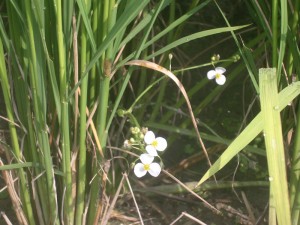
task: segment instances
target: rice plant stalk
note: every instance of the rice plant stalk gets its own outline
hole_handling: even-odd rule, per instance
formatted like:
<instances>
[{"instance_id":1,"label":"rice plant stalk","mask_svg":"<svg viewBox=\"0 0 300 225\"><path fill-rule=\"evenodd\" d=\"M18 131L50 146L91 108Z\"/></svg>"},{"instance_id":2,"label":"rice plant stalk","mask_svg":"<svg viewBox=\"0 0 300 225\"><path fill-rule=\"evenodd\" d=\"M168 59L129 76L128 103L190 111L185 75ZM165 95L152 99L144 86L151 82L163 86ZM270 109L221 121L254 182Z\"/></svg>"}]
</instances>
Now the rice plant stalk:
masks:
<instances>
[{"instance_id":1,"label":"rice plant stalk","mask_svg":"<svg viewBox=\"0 0 300 225\"><path fill-rule=\"evenodd\" d=\"M25 3L26 18L28 29L29 49L28 53L29 65L29 75L32 91L33 106L35 117L36 115L35 127L40 148L44 157L42 163L44 166L46 175L47 183L47 189L49 209L49 218L46 218L47 221L54 224L59 224L58 217L58 211L56 195L54 174L51 154L50 151L49 140L47 132L46 116L45 95L46 97L44 84L45 80L45 72L43 67L44 63L44 59L40 57L41 52L40 52L42 48L38 48L40 40L35 36L36 28L33 23L35 23L32 9L30 1L26 1Z\"/></svg>"},{"instance_id":2,"label":"rice plant stalk","mask_svg":"<svg viewBox=\"0 0 300 225\"><path fill-rule=\"evenodd\" d=\"M66 37L64 37L63 28L62 4L61 0L56 0L55 8L56 12L56 19L57 41L58 46L59 68L59 78L60 88L61 110L61 131L62 135L61 137L62 145L61 143L62 159L62 168L64 175L63 182L63 186L65 190L65 199L63 204L65 221L69 224L73 224L74 212L74 205L72 195L72 187L71 164L70 142L69 125L69 105L66 99L68 91L68 83L66 63L66 43L65 41Z\"/></svg>"},{"instance_id":3,"label":"rice plant stalk","mask_svg":"<svg viewBox=\"0 0 300 225\"><path fill-rule=\"evenodd\" d=\"M11 78L14 82L14 85L9 88L12 90L19 90L14 92L14 97L18 112L18 116L22 126L22 131L26 134L28 138L24 138L24 143L22 147L24 153L24 157L27 161L38 162L40 161L36 144L36 137L34 133L33 119L30 104L31 106L28 90L30 90L28 83L28 76L25 68L20 68L20 64L26 63L26 57L17 57L27 53L26 49L28 49L26 35L24 35L24 29L26 32L26 27L24 18L20 16L22 10L15 4L7 3L8 19L10 25L10 35L12 38L12 43L5 42L6 49L12 64L11 69ZM46 181L45 176L40 176L38 175L42 174L44 169L40 167L33 167L33 176L37 176L41 177L30 184L32 184L33 195L35 196L34 201L36 208L39 224L43 225L45 218L49 218L48 204L41 204L41 202L48 202L47 200L48 196L42 194L46 188ZM2 26L1 33L3 40L7 40L7 35ZM24 93L28 96L24 98Z\"/></svg>"},{"instance_id":4,"label":"rice plant stalk","mask_svg":"<svg viewBox=\"0 0 300 225\"><path fill-rule=\"evenodd\" d=\"M108 108L109 92L111 70L112 54L113 42L111 41L108 45L106 50L100 58L100 70L98 76L100 77L99 82L98 94L99 104L96 114L96 125L97 133L103 153L105 154L105 150L107 135L105 131L106 120ZM101 176L106 176L104 175L99 176L99 163L104 161L97 152L92 161L92 179L93 179L90 183L90 198L88 220L88 224L96 223L95 219L98 207L101 202L101 195L99 200L99 194L101 186ZM117 6L114 1L106 1L102 3L101 8L101 27L98 32L100 33L99 42L102 43L105 39L113 26L115 22L116 16Z\"/></svg>"},{"instance_id":5,"label":"rice plant stalk","mask_svg":"<svg viewBox=\"0 0 300 225\"><path fill-rule=\"evenodd\" d=\"M18 136L14 120L14 114L12 106L12 98L10 92L10 88L8 80L8 75L6 69L4 52L3 47L2 40L0 37L0 78L2 90L3 92L7 115L9 122L9 126L10 134L12 142L12 149L16 159L19 163L23 160L18 140ZM27 218L30 224L35 224L32 206L31 204L30 197L29 189L27 188L28 184L26 177L26 173L22 169L18 169L18 173L20 181L21 197L22 202L24 206Z\"/></svg>"},{"instance_id":6,"label":"rice plant stalk","mask_svg":"<svg viewBox=\"0 0 300 225\"><path fill-rule=\"evenodd\" d=\"M87 152L86 145L86 109L87 105L88 83L88 76L82 78L80 89L80 106L79 111L80 115L79 126L79 153L77 173L76 211L75 220L75 224L79 225L83 223L83 212L85 204L86 182L86 150ZM85 69L89 56L89 47L87 39L87 32L85 26L80 26L80 47L81 51L80 58L80 64L81 78ZM90 7L90 1L82 1L85 12L88 14Z\"/></svg>"}]
</instances>

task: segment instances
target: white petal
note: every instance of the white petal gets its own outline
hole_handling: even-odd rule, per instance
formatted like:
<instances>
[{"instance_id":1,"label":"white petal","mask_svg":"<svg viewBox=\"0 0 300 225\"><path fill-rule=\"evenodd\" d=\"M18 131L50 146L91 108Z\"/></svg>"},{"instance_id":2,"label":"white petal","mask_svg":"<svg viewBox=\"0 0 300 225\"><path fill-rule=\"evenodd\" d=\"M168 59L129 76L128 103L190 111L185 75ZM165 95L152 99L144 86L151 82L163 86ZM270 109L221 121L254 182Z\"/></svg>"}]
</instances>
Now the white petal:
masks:
<instances>
[{"instance_id":1,"label":"white petal","mask_svg":"<svg viewBox=\"0 0 300 225\"><path fill-rule=\"evenodd\" d=\"M216 71L215 70L211 70L207 72L207 78L210 79L214 79L216 75Z\"/></svg>"},{"instance_id":2,"label":"white petal","mask_svg":"<svg viewBox=\"0 0 300 225\"><path fill-rule=\"evenodd\" d=\"M157 156L158 155L156 150L154 146L150 145L147 145L146 148L147 153L152 156Z\"/></svg>"},{"instance_id":3,"label":"white petal","mask_svg":"<svg viewBox=\"0 0 300 225\"><path fill-rule=\"evenodd\" d=\"M159 138L156 138L156 140L158 144L156 147L156 150L159 151L164 151L167 147L167 143L166 139L165 139L161 137L157 137Z\"/></svg>"},{"instance_id":4,"label":"white petal","mask_svg":"<svg viewBox=\"0 0 300 225\"><path fill-rule=\"evenodd\" d=\"M222 67L219 67L215 68L216 73L221 74L225 73L226 71L226 69Z\"/></svg>"},{"instance_id":5,"label":"white petal","mask_svg":"<svg viewBox=\"0 0 300 225\"><path fill-rule=\"evenodd\" d=\"M152 143L155 139L155 134L151 131L149 131L145 134L144 139L145 143L148 144L152 144Z\"/></svg>"},{"instance_id":6,"label":"white petal","mask_svg":"<svg viewBox=\"0 0 300 225\"><path fill-rule=\"evenodd\" d=\"M144 168L144 165L141 163L137 163L134 167L134 173L137 177L141 178L140 177L144 176L147 172Z\"/></svg>"},{"instance_id":7,"label":"white petal","mask_svg":"<svg viewBox=\"0 0 300 225\"><path fill-rule=\"evenodd\" d=\"M141 154L140 157L141 162L144 164L151 164L153 162L154 158L155 157L149 154Z\"/></svg>"},{"instance_id":8,"label":"white petal","mask_svg":"<svg viewBox=\"0 0 300 225\"><path fill-rule=\"evenodd\" d=\"M148 171L152 176L156 177L160 174L161 170L161 168L159 164L157 163L151 163L150 166L150 170Z\"/></svg>"},{"instance_id":9,"label":"white petal","mask_svg":"<svg viewBox=\"0 0 300 225\"><path fill-rule=\"evenodd\" d=\"M217 80L216 78L216 83L220 85L223 85L226 81L226 77L224 75L220 75L220 76Z\"/></svg>"}]
</instances>

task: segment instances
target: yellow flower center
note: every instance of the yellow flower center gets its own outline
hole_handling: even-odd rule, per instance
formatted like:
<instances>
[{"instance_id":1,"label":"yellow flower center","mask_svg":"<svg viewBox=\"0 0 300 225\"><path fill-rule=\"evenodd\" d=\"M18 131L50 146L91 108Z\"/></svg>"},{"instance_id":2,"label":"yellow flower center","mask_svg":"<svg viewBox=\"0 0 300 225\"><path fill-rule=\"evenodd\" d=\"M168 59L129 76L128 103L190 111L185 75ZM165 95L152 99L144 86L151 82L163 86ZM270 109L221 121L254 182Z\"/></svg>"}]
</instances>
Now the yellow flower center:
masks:
<instances>
[{"instance_id":1,"label":"yellow flower center","mask_svg":"<svg viewBox=\"0 0 300 225\"><path fill-rule=\"evenodd\" d=\"M215 79L219 79L221 76L221 74L217 73L215 77L217 78Z\"/></svg>"},{"instance_id":2,"label":"yellow flower center","mask_svg":"<svg viewBox=\"0 0 300 225\"><path fill-rule=\"evenodd\" d=\"M147 171L151 170L150 169L150 165L148 164L144 164L144 169Z\"/></svg>"},{"instance_id":3,"label":"yellow flower center","mask_svg":"<svg viewBox=\"0 0 300 225\"><path fill-rule=\"evenodd\" d=\"M154 147L157 147L158 145L157 139L156 141L155 139L152 143L153 148Z\"/></svg>"}]
</instances>

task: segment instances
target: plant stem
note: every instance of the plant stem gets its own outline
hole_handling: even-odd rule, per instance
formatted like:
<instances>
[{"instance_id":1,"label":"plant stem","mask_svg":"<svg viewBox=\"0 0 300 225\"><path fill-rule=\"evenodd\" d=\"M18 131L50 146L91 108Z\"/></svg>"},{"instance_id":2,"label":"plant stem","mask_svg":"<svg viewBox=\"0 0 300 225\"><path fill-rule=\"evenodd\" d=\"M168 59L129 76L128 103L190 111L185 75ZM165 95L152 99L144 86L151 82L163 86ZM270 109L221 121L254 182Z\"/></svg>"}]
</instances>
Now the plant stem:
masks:
<instances>
[{"instance_id":1,"label":"plant stem","mask_svg":"<svg viewBox=\"0 0 300 225\"><path fill-rule=\"evenodd\" d=\"M43 155L43 165L45 169L47 182L47 190L49 209L49 218L46 218L46 223L59 224L58 215L57 201L56 196L54 174L53 170L52 159L50 151L49 141L47 132L46 117L45 93L44 78L43 58L39 57L41 53L42 48L38 48L40 41L35 35L36 28L33 24L37 22L34 22L33 14L31 4L28 0L24 2L25 5L26 17L28 29L29 52L29 74L31 86L33 103L34 112L35 118L35 128L39 146L41 151Z\"/></svg>"},{"instance_id":2,"label":"plant stem","mask_svg":"<svg viewBox=\"0 0 300 225\"><path fill-rule=\"evenodd\" d=\"M89 53L87 35L86 29L82 23L81 32L81 51L80 66L82 81L81 85L80 106L80 110L79 133L79 154L78 171L77 178L78 182L77 185L76 208L76 218L75 225L81 225L83 222L83 212L85 203L86 183L86 150L87 152L86 145L86 111L87 105L88 83L88 76L83 77L83 74L86 68L87 60L88 62ZM86 11L89 4L86 0L85 0L85 5ZM90 212L94 210L93 208L90 208Z\"/></svg>"},{"instance_id":3,"label":"plant stem","mask_svg":"<svg viewBox=\"0 0 300 225\"><path fill-rule=\"evenodd\" d=\"M104 154L105 156L105 150L107 138L107 130L105 130L107 122L107 117L109 94L111 69L113 46L112 42L108 47L105 53L101 56L102 70L102 76L100 77L99 98L99 105L97 115L97 134ZM98 172L99 168L98 163L98 159L100 156L97 151L97 157L93 159L92 175L96 176L91 184L90 208L96 209L89 211L88 220L88 224L92 224L96 223L95 218L97 218L96 214L97 212L99 200L99 185L102 178L98 176ZM116 15L117 7L115 7L115 0L105 1L103 4L102 31L101 29L102 38L101 42L104 40L115 23L116 19ZM106 185L104 181L102 185ZM103 159L100 160L103 161Z\"/></svg>"},{"instance_id":4,"label":"plant stem","mask_svg":"<svg viewBox=\"0 0 300 225\"><path fill-rule=\"evenodd\" d=\"M73 224L74 212L74 204L72 196L72 182L70 157L70 148L69 125L69 112L68 107L69 105L66 99L67 97L68 86L67 85L66 60L66 49L64 36L63 31L62 4L61 0L56 0L56 17L57 25L56 23L57 35L58 50L59 58L59 66L60 88L61 110L61 122L62 142L61 146L62 154L62 168L64 175L63 186L66 190L64 206L65 218L67 224Z\"/></svg>"},{"instance_id":5,"label":"plant stem","mask_svg":"<svg viewBox=\"0 0 300 225\"><path fill-rule=\"evenodd\" d=\"M15 157L18 162L22 160L22 156L19 145L18 140L18 136L15 125L14 120L13 111L11 103L12 103L10 93L10 89L8 80L7 73L5 66L5 61L3 47L2 40L0 37L0 79L3 93L4 97L5 107L6 105L7 116L10 122L9 123L9 127L11 138L12 143L12 147ZM27 217L28 220L30 224L34 225L35 223L30 199L30 195L26 178L26 174L22 169L18 169L18 174L20 181L21 195L22 203L24 206Z\"/></svg>"},{"instance_id":6,"label":"plant stem","mask_svg":"<svg viewBox=\"0 0 300 225\"><path fill-rule=\"evenodd\" d=\"M272 66L275 67L277 66L278 54L278 0L272 0Z\"/></svg>"}]
</instances>

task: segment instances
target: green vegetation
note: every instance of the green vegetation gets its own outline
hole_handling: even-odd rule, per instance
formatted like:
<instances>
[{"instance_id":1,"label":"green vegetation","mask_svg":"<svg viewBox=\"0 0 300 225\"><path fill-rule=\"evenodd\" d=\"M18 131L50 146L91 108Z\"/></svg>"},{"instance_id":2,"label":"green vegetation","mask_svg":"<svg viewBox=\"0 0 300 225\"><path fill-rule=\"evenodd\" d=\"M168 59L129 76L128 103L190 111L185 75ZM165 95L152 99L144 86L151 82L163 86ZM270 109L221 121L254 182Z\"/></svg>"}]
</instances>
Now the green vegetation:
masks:
<instances>
[{"instance_id":1,"label":"green vegetation","mask_svg":"<svg viewBox=\"0 0 300 225\"><path fill-rule=\"evenodd\" d=\"M188 193L204 204L214 213L220 214L219 208L203 198L206 190L212 191L217 189L262 187L269 191L268 223L281 225L300 224L300 142L299 127L300 113L297 98L300 93L299 11L300 1L271 0L228 1L114 0L107 1L87 0L25 0L21 1L7 0L0 3L0 72L1 94L4 98L0 102L0 127L7 131L4 139L0 139L0 157L1 183L8 188L3 191L3 198L9 198L18 224L77 224L108 224L117 203L123 193L130 193L140 224L144 224L141 205L136 199L136 193L143 192L154 198L153 193ZM185 217L201 224L211 224L211 220L201 222L197 216L183 212L172 219L173 223ZM178 179L187 167L195 172L189 179ZM138 157L143 153L150 153L149 147L155 149L151 152L161 151L160 155ZM171 179L174 186L166 186L160 177ZM158 133L158 138L147 135L147 129ZM249 221L255 224L259 220L250 213ZM145 175L147 171L156 178L137 178ZM239 181L236 172L248 175ZM230 171L228 176L218 175L225 170ZM239 164L232 169L230 165L237 160ZM9 219L2 215L8 225ZM247 174L251 169L254 174Z\"/></svg>"}]
</instances>

